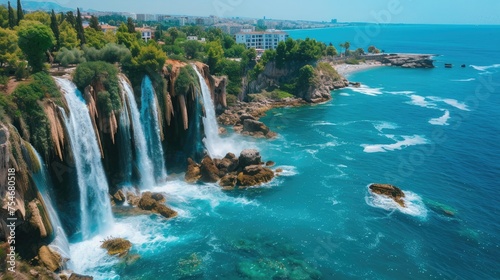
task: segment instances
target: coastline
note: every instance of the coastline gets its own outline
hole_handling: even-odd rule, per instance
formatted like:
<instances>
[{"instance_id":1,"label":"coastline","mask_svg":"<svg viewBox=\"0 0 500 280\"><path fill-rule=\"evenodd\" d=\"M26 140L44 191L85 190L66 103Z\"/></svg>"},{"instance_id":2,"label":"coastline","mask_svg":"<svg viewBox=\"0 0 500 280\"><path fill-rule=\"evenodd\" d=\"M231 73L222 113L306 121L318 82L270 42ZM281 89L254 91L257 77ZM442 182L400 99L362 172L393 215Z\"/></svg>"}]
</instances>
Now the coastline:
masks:
<instances>
[{"instance_id":1,"label":"coastline","mask_svg":"<svg viewBox=\"0 0 500 280\"><path fill-rule=\"evenodd\" d=\"M337 64L331 64L338 73L340 75L346 78L350 75L357 72L379 67L386 66L381 63L377 61L372 61L368 62L364 62L359 64L349 64L345 63Z\"/></svg>"}]
</instances>

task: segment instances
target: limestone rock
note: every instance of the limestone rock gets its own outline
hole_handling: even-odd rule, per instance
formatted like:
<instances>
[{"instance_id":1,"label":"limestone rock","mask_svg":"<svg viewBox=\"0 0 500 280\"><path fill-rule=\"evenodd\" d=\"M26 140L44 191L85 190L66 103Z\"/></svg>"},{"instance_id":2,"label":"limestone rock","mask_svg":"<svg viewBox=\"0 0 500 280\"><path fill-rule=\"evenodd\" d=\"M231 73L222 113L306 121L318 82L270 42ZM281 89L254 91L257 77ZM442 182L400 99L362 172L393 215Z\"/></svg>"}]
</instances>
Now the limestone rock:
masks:
<instances>
[{"instance_id":1,"label":"limestone rock","mask_svg":"<svg viewBox=\"0 0 500 280\"><path fill-rule=\"evenodd\" d=\"M101 248L106 249L109 255L117 255L120 257L125 256L129 251L132 246L131 242L125 239L121 238L111 238L113 239L108 239L103 242L101 246Z\"/></svg>"},{"instance_id":2,"label":"limestone rock","mask_svg":"<svg viewBox=\"0 0 500 280\"><path fill-rule=\"evenodd\" d=\"M201 177L201 172L200 165L195 162L190 158L188 158L188 165L187 170L185 176L185 181L189 183L194 183L198 181Z\"/></svg>"},{"instance_id":3,"label":"limestone rock","mask_svg":"<svg viewBox=\"0 0 500 280\"><path fill-rule=\"evenodd\" d=\"M63 260L60 254L52 250L47 246L43 245L45 246L40 247L38 254L38 257L42 265L52 272L56 271L57 270L61 267L63 266Z\"/></svg>"},{"instance_id":4,"label":"limestone rock","mask_svg":"<svg viewBox=\"0 0 500 280\"><path fill-rule=\"evenodd\" d=\"M125 194L124 194L122 190L118 190L113 196L113 200L115 203L115 204L119 205L123 204L126 200Z\"/></svg>"},{"instance_id":5,"label":"limestone rock","mask_svg":"<svg viewBox=\"0 0 500 280\"><path fill-rule=\"evenodd\" d=\"M174 211L164 204L166 201L165 197L162 194L158 193L144 192L138 204L139 209L150 211L154 213L157 213L168 219L177 216L177 212Z\"/></svg>"},{"instance_id":6,"label":"limestone rock","mask_svg":"<svg viewBox=\"0 0 500 280\"><path fill-rule=\"evenodd\" d=\"M74 273L72 273L69 278L68 280L93 280L93 277L91 276L82 275Z\"/></svg>"},{"instance_id":7,"label":"limestone rock","mask_svg":"<svg viewBox=\"0 0 500 280\"><path fill-rule=\"evenodd\" d=\"M219 171L217 167L215 165L213 161L209 156L205 156L202 161L201 164L200 170L201 176L201 181L208 183L213 183L217 182L220 178L219 175Z\"/></svg>"},{"instance_id":8,"label":"limestone rock","mask_svg":"<svg viewBox=\"0 0 500 280\"><path fill-rule=\"evenodd\" d=\"M270 130L265 124L259 121L249 119L245 119L243 122L243 131L246 132L244 131L251 133L256 133L260 132L264 135L266 135Z\"/></svg>"},{"instance_id":9,"label":"limestone rock","mask_svg":"<svg viewBox=\"0 0 500 280\"><path fill-rule=\"evenodd\" d=\"M256 186L271 181L274 177L273 171L260 165L251 165L244 168L242 172L239 173L237 179L238 179L238 183L241 187L245 187Z\"/></svg>"},{"instance_id":10,"label":"limestone rock","mask_svg":"<svg viewBox=\"0 0 500 280\"><path fill-rule=\"evenodd\" d=\"M219 181L219 185L224 189L222 190L234 190L238 181L238 178L236 174L227 174Z\"/></svg>"},{"instance_id":11,"label":"limestone rock","mask_svg":"<svg viewBox=\"0 0 500 280\"><path fill-rule=\"evenodd\" d=\"M129 205L136 206L139 204L140 198L139 196L132 192L127 192L127 201Z\"/></svg>"},{"instance_id":12,"label":"limestone rock","mask_svg":"<svg viewBox=\"0 0 500 280\"><path fill-rule=\"evenodd\" d=\"M404 192L400 189L392 185L386 184L371 184L369 187L372 192L376 194L383 195L391 198L396 202L403 207L406 207L403 199L405 196Z\"/></svg>"},{"instance_id":13,"label":"limestone rock","mask_svg":"<svg viewBox=\"0 0 500 280\"><path fill-rule=\"evenodd\" d=\"M258 150L252 149L245 149L240 153L239 160L239 169L243 169L248 166L253 165L257 165L261 163L261 158L260 153Z\"/></svg>"}]
</instances>

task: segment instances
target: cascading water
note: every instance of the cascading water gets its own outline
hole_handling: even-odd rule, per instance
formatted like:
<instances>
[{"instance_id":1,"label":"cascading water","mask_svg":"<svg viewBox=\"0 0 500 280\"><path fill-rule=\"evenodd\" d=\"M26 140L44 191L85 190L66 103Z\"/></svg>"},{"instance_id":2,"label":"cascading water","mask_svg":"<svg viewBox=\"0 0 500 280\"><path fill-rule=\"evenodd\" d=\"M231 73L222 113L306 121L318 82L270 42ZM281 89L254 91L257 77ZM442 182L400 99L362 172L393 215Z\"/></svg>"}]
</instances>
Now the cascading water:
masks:
<instances>
[{"instance_id":1,"label":"cascading water","mask_svg":"<svg viewBox=\"0 0 500 280\"><path fill-rule=\"evenodd\" d=\"M152 160L148 156L148 148L143 127L141 122L141 118L133 92L133 91L129 83L122 77L120 77L120 81L124 94L124 101L129 105L124 107L130 107L130 112L126 109L130 117L128 118L129 126L128 130L130 135L130 120L133 132L133 136L135 147L136 162L141 178L140 185L142 189L151 188L155 182Z\"/></svg>"},{"instance_id":2,"label":"cascading water","mask_svg":"<svg viewBox=\"0 0 500 280\"><path fill-rule=\"evenodd\" d=\"M151 81L149 77L145 76L142 82L141 87L141 123L142 123L147 143L147 150L149 158L152 159L156 181L164 181L167 175L163 150L161 141L157 102L155 92Z\"/></svg>"},{"instance_id":3,"label":"cascading water","mask_svg":"<svg viewBox=\"0 0 500 280\"><path fill-rule=\"evenodd\" d=\"M85 240L96 233L103 232L113 221L110 202L108 192L108 185L106 176L101 161L101 154L86 103L84 101L80 92L72 82L66 79L56 78L56 82L64 93L70 112L69 116L61 109L69 136L77 174L77 179L80 192L81 228L82 238Z\"/></svg>"},{"instance_id":4,"label":"cascading water","mask_svg":"<svg viewBox=\"0 0 500 280\"><path fill-rule=\"evenodd\" d=\"M122 94L122 99L124 102L123 108L120 114L119 120L120 120L118 133L119 131L120 155L120 169L123 175L123 183L130 183L132 180L132 171L133 167L132 165L133 161L132 152L132 147L130 115L128 107L128 103L127 97L123 91Z\"/></svg>"},{"instance_id":5,"label":"cascading water","mask_svg":"<svg viewBox=\"0 0 500 280\"><path fill-rule=\"evenodd\" d=\"M205 134L203 141L208 152L211 157L221 157L225 155L228 151L233 151L234 145L227 143L226 139L222 139L219 135L219 130L216 118L215 108L214 103L211 96L211 92L205 80L195 65L192 65L198 76L199 81L202 93L203 100L205 112L205 116L203 118L203 122Z\"/></svg>"},{"instance_id":6,"label":"cascading water","mask_svg":"<svg viewBox=\"0 0 500 280\"><path fill-rule=\"evenodd\" d=\"M40 167L38 171L33 173L32 176L34 182L38 190L41 195L48 213L51 224L54 231L55 237L49 247L60 253L63 258L68 259L70 258L70 254L69 243L68 239L58 215L52 203L51 195L52 183L49 176L45 165L42 159L34 147L30 145L32 150L36 156L38 163L37 163Z\"/></svg>"}]
</instances>

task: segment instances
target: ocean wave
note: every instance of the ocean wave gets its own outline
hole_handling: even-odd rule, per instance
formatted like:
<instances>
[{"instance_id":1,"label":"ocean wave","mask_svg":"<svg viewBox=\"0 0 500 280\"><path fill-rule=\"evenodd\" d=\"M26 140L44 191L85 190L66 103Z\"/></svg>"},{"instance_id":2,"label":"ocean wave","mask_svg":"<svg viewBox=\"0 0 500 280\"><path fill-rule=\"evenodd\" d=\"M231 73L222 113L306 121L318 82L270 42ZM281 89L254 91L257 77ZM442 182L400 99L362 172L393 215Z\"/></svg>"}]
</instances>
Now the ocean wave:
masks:
<instances>
[{"instance_id":1,"label":"ocean wave","mask_svg":"<svg viewBox=\"0 0 500 280\"><path fill-rule=\"evenodd\" d=\"M457 100L453 99L447 98L444 99L439 97L431 96L432 97L427 97L431 100L437 102L443 102L451 106L464 111L470 111L470 110L466 104Z\"/></svg>"},{"instance_id":2,"label":"ocean wave","mask_svg":"<svg viewBox=\"0 0 500 280\"><path fill-rule=\"evenodd\" d=\"M289 177L294 176L298 174L299 174L296 167L294 166L282 165L284 166L278 166L274 169L280 169L284 170L280 173L279 172L279 176L285 177Z\"/></svg>"},{"instance_id":3,"label":"ocean wave","mask_svg":"<svg viewBox=\"0 0 500 280\"><path fill-rule=\"evenodd\" d=\"M382 94L382 89L384 88L372 88L365 85L361 85L360 87L349 87L349 89L355 92L371 96L374 96Z\"/></svg>"},{"instance_id":4,"label":"ocean wave","mask_svg":"<svg viewBox=\"0 0 500 280\"><path fill-rule=\"evenodd\" d=\"M485 66L480 66L472 65L470 66L476 70L481 71L486 71L490 69L500 68L500 64L491 64L493 65Z\"/></svg>"},{"instance_id":5,"label":"ocean wave","mask_svg":"<svg viewBox=\"0 0 500 280\"><path fill-rule=\"evenodd\" d=\"M450 118L450 113L448 110L444 110L444 115L438 118L434 118L430 120L429 121L430 124L435 125L449 125L448 122L448 121Z\"/></svg>"},{"instance_id":6,"label":"ocean wave","mask_svg":"<svg viewBox=\"0 0 500 280\"><path fill-rule=\"evenodd\" d=\"M334 126L337 124L325 121L319 121L314 123L313 122L312 126Z\"/></svg>"},{"instance_id":7,"label":"ocean wave","mask_svg":"<svg viewBox=\"0 0 500 280\"><path fill-rule=\"evenodd\" d=\"M450 81L457 82L468 82L477 80L474 78L469 78L467 79L462 79L452 80Z\"/></svg>"},{"instance_id":8,"label":"ocean wave","mask_svg":"<svg viewBox=\"0 0 500 280\"><path fill-rule=\"evenodd\" d=\"M414 94L417 92L413 91L388 91L387 93L395 95L409 95Z\"/></svg>"},{"instance_id":9,"label":"ocean wave","mask_svg":"<svg viewBox=\"0 0 500 280\"><path fill-rule=\"evenodd\" d=\"M389 211L398 211L405 214L423 219L427 218L428 211L421 197L415 193L408 191L403 191L405 195L403 199L406 207L403 207L393 200L393 199L386 196L372 193L367 186L368 193L365 197L365 201L369 206L382 209Z\"/></svg>"},{"instance_id":10,"label":"ocean wave","mask_svg":"<svg viewBox=\"0 0 500 280\"><path fill-rule=\"evenodd\" d=\"M373 124L375 129L381 133L382 133L383 130L388 129L392 129L390 130L397 129L399 126L397 124L389 122L385 122L381 121L383 122L376 122Z\"/></svg>"},{"instance_id":11,"label":"ocean wave","mask_svg":"<svg viewBox=\"0 0 500 280\"><path fill-rule=\"evenodd\" d=\"M406 103L409 104L414 105L426 108L435 109L437 108L437 105L435 103L427 101L427 98L422 96L416 95L411 95L410 97L411 99L412 100Z\"/></svg>"},{"instance_id":12,"label":"ocean wave","mask_svg":"<svg viewBox=\"0 0 500 280\"><path fill-rule=\"evenodd\" d=\"M338 94L341 96L351 96L351 95L345 92L342 92Z\"/></svg>"},{"instance_id":13,"label":"ocean wave","mask_svg":"<svg viewBox=\"0 0 500 280\"><path fill-rule=\"evenodd\" d=\"M400 136L404 139L392 144L362 144L361 147L363 147L365 153L372 153L392 151L396 150L400 150L407 147L417 145L427 144L428 140L424 137L419 135L415 135L411 136ZM395 140L396 137L393 135L384 135L387 137Z\"/></svg>"}]
</instances>

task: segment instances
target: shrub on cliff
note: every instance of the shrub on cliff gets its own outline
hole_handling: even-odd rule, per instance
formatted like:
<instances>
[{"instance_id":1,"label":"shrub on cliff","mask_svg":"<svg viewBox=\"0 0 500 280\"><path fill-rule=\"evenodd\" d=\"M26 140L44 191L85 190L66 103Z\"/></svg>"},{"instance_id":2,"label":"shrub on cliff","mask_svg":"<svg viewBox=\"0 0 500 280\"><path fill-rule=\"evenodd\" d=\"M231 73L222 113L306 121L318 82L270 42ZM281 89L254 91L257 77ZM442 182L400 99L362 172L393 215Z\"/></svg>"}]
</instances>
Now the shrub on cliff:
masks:
<instances>
[{"instance_id":1,"label":"shrub on cliff","mask_svg":"<svg viewBox=\"0 0 500 280\"><path fill-rule=\"evenodd\" d=\"M176 96L177 95L183 95L187 94L190 88L194 85L197 80L197 76L192 67L190 66L186 66L181 68L178 76L175 82L175 86L174 87Z\"/></svg>"},{"instance_id":2,"label":"shrub on cliff","mask_svg":"<svg viewBox=\"0 0 500 280\"><path fill-rule=\"evenodd\" d=\"M135 56L128 56L123 60L122 64L122 68L124 72L129 78L134 86L139 86L142 80L145 75L149 75L153 80L160 73L164 65L167 58L166 54L162 50L157 44L153 42L149 45L140 47L138 54ZM132 55L134 54L132 51Z\"/></svg>"},{"instance_id":3,"label":"shrub on cliff","mask_svg":"<svg viewBox=\"0 0 500 280\"><path fill-rule=\"evenodd\" d=\"M109 98L103 99L101 95L101 101L110 102L112 107L105 110L107 114L111 113L111 110L119 110L121 107L121 102L119 92L118 70L114 65L100 61L95 62L85 62L78 65L73 75L73 81L82 93L87 86L92 85L97 92L98 96L98 103L99 101L99 93L105 91L109 94ZM101 106L100 102L97 106ZM106 104L103 108L107 108Z\"/></svg>"},{"instance_id":4,"label":"shrub on cliff","mask_svg":"<svg viewBox=\"0 0 500 280\"><path fill-rule=\"evenodd\" d=\"M56 62L60 63L63 67L67 67L71 64L77 64L82 63L86 61L83 51L80 50L76 48L70 50L66 48L63 47L58 53L55 59Z\"/></svg>"}]
</instances>

